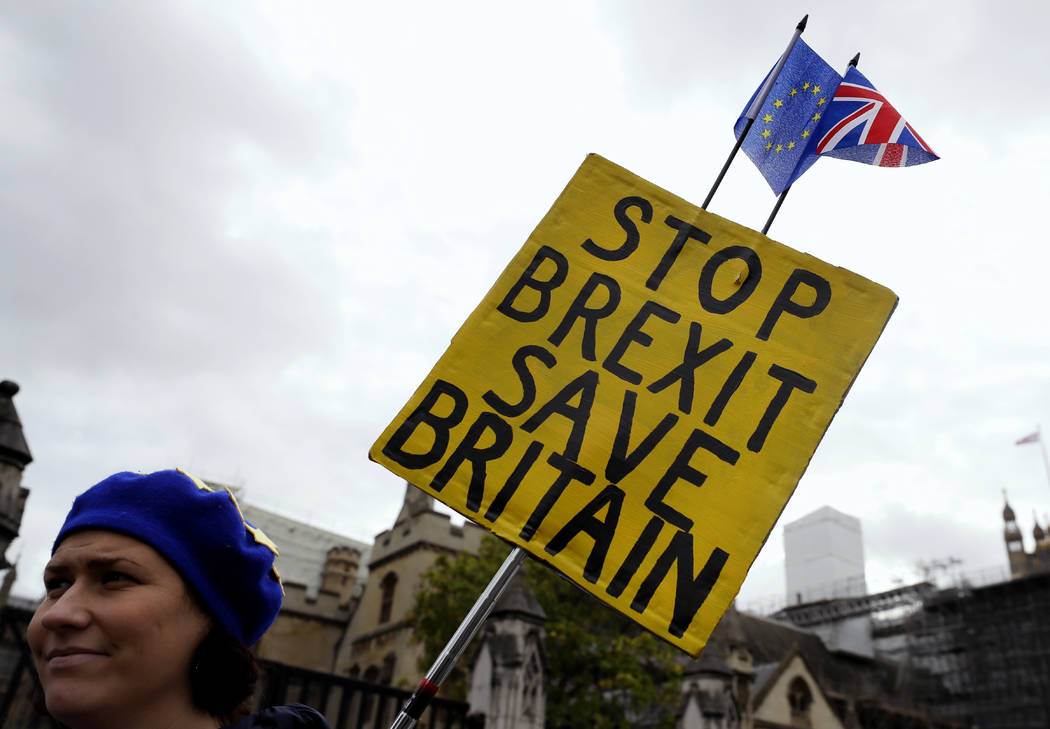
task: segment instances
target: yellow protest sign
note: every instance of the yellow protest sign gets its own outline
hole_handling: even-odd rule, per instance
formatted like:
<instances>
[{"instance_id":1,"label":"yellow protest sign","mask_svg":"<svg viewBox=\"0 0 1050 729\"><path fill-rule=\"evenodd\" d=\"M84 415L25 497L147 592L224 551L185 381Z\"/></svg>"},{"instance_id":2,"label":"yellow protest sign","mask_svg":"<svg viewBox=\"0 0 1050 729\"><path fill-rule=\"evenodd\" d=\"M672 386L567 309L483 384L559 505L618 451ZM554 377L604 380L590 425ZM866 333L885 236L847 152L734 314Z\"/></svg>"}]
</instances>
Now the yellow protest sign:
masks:
<instances>
[{"instance_id":1,"label":"yellow protest sign","mask_svg":"<svg viewBox=\"0 0 1050 729\"><path fill-rule=\"evenodd\" d=\"M458 333L424 382L374 445L370 457L491 531L546 561L600 599L686 651L697 655L737 590L897 302L888 289L700 209L596 155L591 155Z\"/></svg>"}]
</instances>

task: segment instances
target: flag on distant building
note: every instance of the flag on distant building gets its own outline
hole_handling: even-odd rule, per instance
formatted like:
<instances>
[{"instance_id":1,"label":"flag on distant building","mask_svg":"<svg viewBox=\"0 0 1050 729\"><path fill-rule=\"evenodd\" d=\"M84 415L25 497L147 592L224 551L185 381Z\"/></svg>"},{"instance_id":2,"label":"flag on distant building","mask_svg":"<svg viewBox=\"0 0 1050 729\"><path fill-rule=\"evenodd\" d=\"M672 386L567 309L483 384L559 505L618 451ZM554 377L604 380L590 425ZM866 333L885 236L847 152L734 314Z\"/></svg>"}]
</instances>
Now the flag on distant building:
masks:
<instances>
[{"instance_id":1,"label":"flag on distant building","mask_svg":"<svg viewBox=\"0 0 1050 729\"><path fill-rule=\"evenodd\" d=\"M815 153L807 153L824 113L841 79L838 73L800 38L795 44L741 147L762 173L777 196L817 160ZM746 112L760 91L755 90L733 128L738 139L747 124Z\"/></svg>"},{"instance_id":2,"label":"flag on distant building","mask_svg":"<svg viewBox=\"0 0 1050 729\"><path fill-rule=\"evenodd\" d=\"M933 161L939 158L913 128L855 67L850 66L823 116L815 140L814 153L883 167L905 167Z\"/></svg>"},{"instance_id":3,"label":"flag on distant building","mask_svg":"<svg viewBox=\"0 0 1050 729\"><path fill-rule=\"evenodd\" d=\"M1041 441L1040 433L1037 429L1037 431L1016 441L1016 445L1022 445L1026 444L1037 443Z\"/></svg>"}]
</instances>

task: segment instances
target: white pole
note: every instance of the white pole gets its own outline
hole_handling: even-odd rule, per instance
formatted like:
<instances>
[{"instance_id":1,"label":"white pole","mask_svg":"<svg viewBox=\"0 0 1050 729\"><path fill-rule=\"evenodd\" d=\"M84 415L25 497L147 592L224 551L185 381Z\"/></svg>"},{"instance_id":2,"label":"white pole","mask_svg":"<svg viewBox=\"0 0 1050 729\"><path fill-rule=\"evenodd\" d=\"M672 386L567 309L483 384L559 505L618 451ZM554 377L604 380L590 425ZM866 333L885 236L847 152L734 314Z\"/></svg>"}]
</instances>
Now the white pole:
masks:
<instances>
[{"instance_id":1,"label":"white pole","mask_svg":"<svg viewBox=\"0 0 1050 729\"><path fill-rule=\"evenodd\" d=\"M1045 470L1046 470L1048 486L1050 484L1050 459L1047 454L1046 444L1041 435L1040 426L1037 425L1037 436L1042 452Z\"/></svg>"}]
</instances>

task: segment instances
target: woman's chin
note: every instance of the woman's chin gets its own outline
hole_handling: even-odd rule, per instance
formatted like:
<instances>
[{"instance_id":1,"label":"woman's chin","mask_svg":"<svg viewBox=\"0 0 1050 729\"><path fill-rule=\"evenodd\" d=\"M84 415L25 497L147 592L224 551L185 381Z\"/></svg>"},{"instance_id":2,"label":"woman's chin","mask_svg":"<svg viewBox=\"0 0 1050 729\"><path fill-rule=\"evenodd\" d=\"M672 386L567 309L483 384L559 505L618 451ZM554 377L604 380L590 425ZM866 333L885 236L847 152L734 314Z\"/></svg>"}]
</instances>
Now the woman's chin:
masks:
<instances>
[{"instance_id":1,"label":"woman's chin","mask_svg":"<svg viewBox=\"0 0 1050 729\"><path fill-rule=\"evenodd\" d=\"M50 683L45 693L45 704L49 714L64 724L73 725L78 717L97 714L104 709L104 697L97 689L93 690L85 681L59 680Z\"/></svg>"}]
</instances>

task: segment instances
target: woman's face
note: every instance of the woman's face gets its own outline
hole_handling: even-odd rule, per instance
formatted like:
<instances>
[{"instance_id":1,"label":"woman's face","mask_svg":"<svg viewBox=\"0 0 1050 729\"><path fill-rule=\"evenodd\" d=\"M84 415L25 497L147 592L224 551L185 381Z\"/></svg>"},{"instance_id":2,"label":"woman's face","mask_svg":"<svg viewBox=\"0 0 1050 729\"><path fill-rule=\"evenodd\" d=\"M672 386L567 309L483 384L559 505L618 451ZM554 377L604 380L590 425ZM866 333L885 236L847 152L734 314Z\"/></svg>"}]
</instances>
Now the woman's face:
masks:
<instances>
[{"instance_id":1,"label":"woman's face","mask_svg":"<svg viewBox=\"0 0 1050 729\"><path fill-rule=\"evenodd\" d=\"M132 723L131 718L142 713L173 712L192 710L189 676L191 656L210 628L210 620L193 602L180 575L154 549L135 539L112 532L95 530L74 533L63 540L43 572L47 596L28 626L27 637L45 693L49 713L67 724L90 723L111 715L115 726Z\"/></svg>"}]
</instances>

